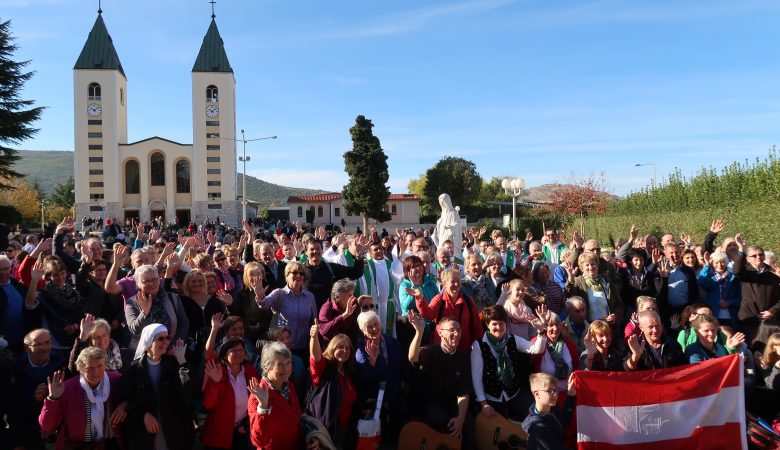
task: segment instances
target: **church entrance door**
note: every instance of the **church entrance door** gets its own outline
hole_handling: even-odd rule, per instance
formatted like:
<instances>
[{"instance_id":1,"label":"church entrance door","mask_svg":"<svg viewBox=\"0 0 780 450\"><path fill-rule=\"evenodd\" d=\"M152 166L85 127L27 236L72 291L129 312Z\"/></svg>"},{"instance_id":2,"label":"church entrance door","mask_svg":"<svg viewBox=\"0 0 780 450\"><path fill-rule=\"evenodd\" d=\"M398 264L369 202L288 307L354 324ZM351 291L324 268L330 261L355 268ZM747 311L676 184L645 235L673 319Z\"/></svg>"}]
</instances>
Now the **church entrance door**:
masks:
<instances>
[{"instance_id":1,"label":"church entrance door","mask_svg":"<svg viewBox=\"0 0 780 450\"><path fill-rule=\"evenodd\" d=\"M140 214L139 210L125 210L124 214L124 218L126 222L128 220L133 220L136 222L140 221L139 220Z\"/></svg>"},{"instance_id":2,"label":"church entrance door","mask_svg":"<svg viewBox=\"0 0 780 450\"><path fill-rule=\"evenodd\" d=\"M165 210L151 210L150 215L150 221L155 219L158 217L162 217L163 222L165 222Z\"/></svg>"}]
</instances>

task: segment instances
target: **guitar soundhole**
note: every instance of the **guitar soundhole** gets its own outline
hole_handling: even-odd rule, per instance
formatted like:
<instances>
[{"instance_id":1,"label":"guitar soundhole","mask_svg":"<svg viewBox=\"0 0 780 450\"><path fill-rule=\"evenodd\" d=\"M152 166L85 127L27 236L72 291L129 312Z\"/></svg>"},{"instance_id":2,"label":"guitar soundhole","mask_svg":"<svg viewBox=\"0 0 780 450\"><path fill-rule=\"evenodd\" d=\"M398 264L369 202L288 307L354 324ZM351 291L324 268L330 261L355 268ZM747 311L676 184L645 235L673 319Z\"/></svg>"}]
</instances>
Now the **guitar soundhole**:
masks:
<instances>
[{"instance_id":1,"label":"guitar soundhole","mask_svg":"<svg viewBox=\"0 0 780 450\"><path fill-rule=\"evenodd\" d=\"M512 434L514 435L511 435L507 438L507 442L511 447L515 448L521 446L525 441L521 438L519 436Z\"/></svg>"},{"instance_id":2,"label":"guitar soundhole","mask_svg":"<svg viewBox=\"0 0 780 450\"><path fill-rule=\"evenodd\" d=\"M500 429L501 428L497 427L496 428L493 435L493 444L497 446L499 443L500 433Z\"/></svg>"}]
</instances>

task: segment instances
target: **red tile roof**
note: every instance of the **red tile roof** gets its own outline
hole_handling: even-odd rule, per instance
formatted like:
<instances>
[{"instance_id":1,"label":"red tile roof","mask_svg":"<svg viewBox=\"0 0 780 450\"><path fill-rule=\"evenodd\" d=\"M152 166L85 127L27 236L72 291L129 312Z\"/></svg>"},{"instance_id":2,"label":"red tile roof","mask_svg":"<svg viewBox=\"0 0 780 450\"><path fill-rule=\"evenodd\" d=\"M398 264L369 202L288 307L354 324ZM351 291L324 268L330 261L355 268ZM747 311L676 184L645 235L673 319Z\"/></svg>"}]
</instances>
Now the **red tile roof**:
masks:
<instances>
[{"instance_id":1,"label":"red tile roof","mask_svg":"<svg viewBox=\"0 0 780 450\"><path fill-rule=\"evenodd\" d=\"M329 202L338 200L342 198L342 194L338 193L327 193L329 194L324 194L304 196L292 196L288 197L287 203L306 203ZM420 199L419 195L415 194L391 194L388 200L403 201L419 201Z\"/></svg>"}]
</instances>

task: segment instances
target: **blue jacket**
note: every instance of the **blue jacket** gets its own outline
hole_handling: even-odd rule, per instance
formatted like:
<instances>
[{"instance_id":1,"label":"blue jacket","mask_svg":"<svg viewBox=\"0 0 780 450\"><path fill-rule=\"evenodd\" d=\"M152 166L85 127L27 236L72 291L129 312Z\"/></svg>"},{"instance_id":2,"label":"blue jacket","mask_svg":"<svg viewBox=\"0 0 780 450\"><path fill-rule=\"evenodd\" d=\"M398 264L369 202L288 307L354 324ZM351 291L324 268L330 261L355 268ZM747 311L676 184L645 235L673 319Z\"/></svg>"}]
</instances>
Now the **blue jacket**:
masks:
<instances>
[{"instance_id":1,"label":"blue jacket","mask_svg":"<svg viewBox=\"0 0 780 450\"><path fill-rule=\"evenodd\" d=\"M728 355L728 352L724 346L716 342L714 344L712 351L705 349L698 341L685 347L685 356L691 364L707 360L714 358Z\"/></svg>"},{"instance_id":2,"label":"blue jacket","mask_svg":"<svg viewBox=\"0 0 780 450\"><path fill-rule=\"evenodd\" d=\"M733 273L727 272L725 277L718 282L716 271L710 266L705 266L701 271L697 279L698 284L706 293L706 299L708 304L712 310L715 317L717 318L720 310L721 290L721 285L725 283L726 294L726 298L729 304L728 309L732 319L737 321L737 315L739 310L741 299L741 287L739 282Z\"/></svg>"}]
</instances>

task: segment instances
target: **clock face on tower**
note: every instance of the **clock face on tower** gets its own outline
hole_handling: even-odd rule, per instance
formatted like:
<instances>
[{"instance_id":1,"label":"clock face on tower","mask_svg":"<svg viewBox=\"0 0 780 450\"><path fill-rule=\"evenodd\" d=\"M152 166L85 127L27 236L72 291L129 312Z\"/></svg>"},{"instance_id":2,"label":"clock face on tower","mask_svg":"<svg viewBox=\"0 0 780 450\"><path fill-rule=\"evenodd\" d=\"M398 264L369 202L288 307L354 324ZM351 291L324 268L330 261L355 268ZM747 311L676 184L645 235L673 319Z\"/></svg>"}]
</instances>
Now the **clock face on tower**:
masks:
<instances>
[{"instance_id":1,"label":"clock face on tower","mask_svg":"<svg viewBox=\"0 0 780 450\"><path fill-rule=\"evenodd\" d=\"M206 112L207 116L211 118L215 118L219 116L219 109L216 105L211 105L206 108Z\"/></svg>"},{"instance_id":2,"label":"clock face on tower","mask_svg":"<svg viewBox=\"0 0 780 450\"><path fill-rule=\"evenodd\" d=\"M88 106L87 111L89 116L93 117L97 117L101 115L102 113L102 109L100 105L93 103L89 105Z\"/></svg>"}]
</instances>

